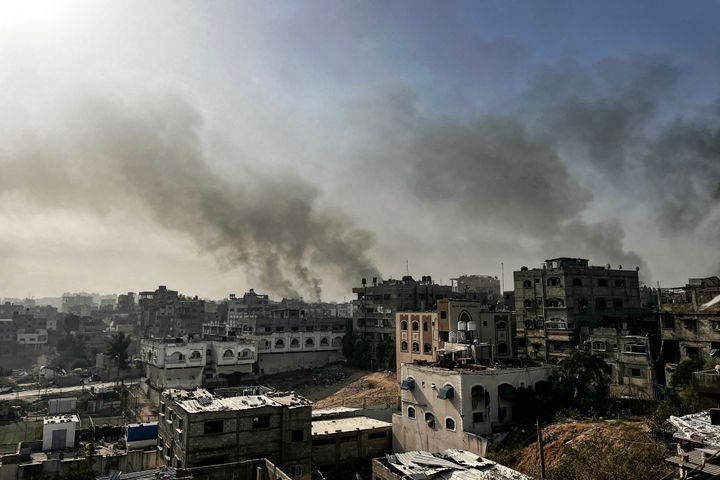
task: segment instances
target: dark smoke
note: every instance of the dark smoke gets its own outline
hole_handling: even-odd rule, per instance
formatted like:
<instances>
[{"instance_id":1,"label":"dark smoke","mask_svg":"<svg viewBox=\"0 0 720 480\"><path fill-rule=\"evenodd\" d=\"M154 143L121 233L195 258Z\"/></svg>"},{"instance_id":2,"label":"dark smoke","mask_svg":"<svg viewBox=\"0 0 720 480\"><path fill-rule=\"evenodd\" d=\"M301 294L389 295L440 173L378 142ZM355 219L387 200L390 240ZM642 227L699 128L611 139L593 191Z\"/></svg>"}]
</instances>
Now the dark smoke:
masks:
<instances>
[{"instance_id":1,"label":"dark smoke","mask_svg":"<svg viewBox=\"0 0 720 480\"><path fill-rule=\"evenodd\" d=\"M222 172L210 169L201 116L185 99L171 95L130 95L94 94L85 92L82 96L64 100L57 105L62 126L53 121L52 127L40 128L49 119L30 115L26 130L15 128L13 135L3 139L0 161L5 177L14 180L1 183L0 192L20 192L26 200L43 206L91 212L98 215L134 207L139 208L161 226L191 237L204 249L217 255L221 266L247 268L259 281L262 287L278 295L293 297L305 292L318 300L321 294L320 272L335 276L350 286L362 276L377 276L377 271L366 254L373 238L368 232L356 229L342 214L321 208L318 204L319 191L313 186L291 175L267 177L246 167L253 158L243 158L234 171Z\"/></svg>"}]
</instances>

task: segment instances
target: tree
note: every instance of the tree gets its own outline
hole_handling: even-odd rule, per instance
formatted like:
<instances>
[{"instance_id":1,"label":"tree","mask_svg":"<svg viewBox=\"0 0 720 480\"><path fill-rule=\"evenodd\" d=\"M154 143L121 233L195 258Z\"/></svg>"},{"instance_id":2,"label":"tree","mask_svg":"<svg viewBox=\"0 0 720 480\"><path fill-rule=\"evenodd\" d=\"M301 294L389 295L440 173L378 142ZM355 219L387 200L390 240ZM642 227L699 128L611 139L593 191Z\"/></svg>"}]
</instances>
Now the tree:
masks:
<instances>
[{"instance_id":1,"label":"tree","mask_svg":"<svg viewBox=\"0 0 720 480\"><path fill-rule=\"evenodd\" d=\"M705 362L698 356L693 356L682 361L677 365L671 379L671 385L676 388L679 387L684 387L691 384L693 380L693 373L703 370L705 366Z\"/></svg>"},{"instance_id":2,"label":"tree","mask_svg":"<svg viewBox=\"0 0 720 480\"><path fill-rule=\"evenodd\" d=\"M124 332L116 332L107 342L106 352L109 357L117 359L120 368L125 369L128 364L127 360L128 356L127 351L132 340L130 336L126 336Z\"/></svg>"},{"instance_id":3,"label":"tree","mask_svg":"<svg viewBox=\"0 0 720 480\"><path fill-rule=\"evenodd\" d=\"M79 338L71 334L66 334L59 340L56 348L59 354L59 362L61 367L68 369L88 367L91 364L86 344Z\"/></svg>"},{"instance_id":4,"label":"tree","mask_svg":"<svg viewBox=\"0 0 720 480\"><path fill-rule=\"evenodd\" d=\"M592 355L586 347L582 346L572 349L569 355L560 362L553 378L553 390L562 406L576 408L587 411L598 407L607 400L609 391L609 375L611 368L602 358Z\"/></svg>"}]
</instances>

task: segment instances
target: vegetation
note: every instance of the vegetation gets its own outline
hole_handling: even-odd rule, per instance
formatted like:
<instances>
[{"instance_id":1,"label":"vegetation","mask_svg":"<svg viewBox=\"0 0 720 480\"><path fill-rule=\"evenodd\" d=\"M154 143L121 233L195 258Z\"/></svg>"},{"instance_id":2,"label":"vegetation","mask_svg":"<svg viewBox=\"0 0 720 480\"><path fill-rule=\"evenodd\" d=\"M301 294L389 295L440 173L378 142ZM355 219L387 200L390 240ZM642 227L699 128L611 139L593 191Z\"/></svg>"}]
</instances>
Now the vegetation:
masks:
<instances>
[{"instance_id":1,"label":"vegetation","mask_svg":"<svg viewBox=\"0 0 720 480\"><path fill-rule=\"evenodd\" d=\"M107 341L106 354L110 357L116 359L119 363L119 367L124 370L128 365L128 355L127 351L129 346L132 341L131 337L122 332L117 332Z\"/></svg>"},{"instance_id":2,"label":"vegetation","mask_svg":"<svg viewBox=\"0 0 720 480\"><path fill-rule=\"evenodd\" d=\"M82 340L71 334L66 334L58 341L57 348L59 359L58 359L60 366L68 370L76 368L84 368L92 365L90 354L86 345Z\"/></svg>"},{"instance_id":3,"label":"vegetation","mask_svg":"<svg viewBox=\"0 0 720 480\"><path fill-rule=\"evenodd\" d=\"M354 366L361 368L369 368L369 359L368 355L369 347L367 343L362 338L357 336L352 332L348 332L343 338L343 354L349 363Z\"/></svg>"},{"instance_id":4,"label":"vegetation","mask_svg":"<svg viewBox=\"0 0 720 480\"><path fill-rule=\"evenodd\" d=\"M656 411L656 417L660 420L665 420L671 416L681 416L699 411L702 407L693 374L706 368L705 362L700 357L692 357L682 361L677 365L670 382L673 387L673 392L668 398L661 402Z\"/></svg>"}]
</instances>

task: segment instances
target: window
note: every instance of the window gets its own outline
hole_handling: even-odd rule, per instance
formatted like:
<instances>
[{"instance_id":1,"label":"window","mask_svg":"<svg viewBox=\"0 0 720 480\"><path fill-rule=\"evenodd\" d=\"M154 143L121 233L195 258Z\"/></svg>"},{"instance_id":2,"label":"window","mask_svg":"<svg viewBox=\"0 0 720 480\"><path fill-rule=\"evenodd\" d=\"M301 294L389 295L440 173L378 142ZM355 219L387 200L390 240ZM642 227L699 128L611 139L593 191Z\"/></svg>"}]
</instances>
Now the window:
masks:
<instances>
[{"instance_id":1,"label":"window","mask_svg":"<svg viewBox=\"0 0 720 480\"><path fill-rule=\"evenodd\" d=\"M407 408L407 414L408 418L415 418L416 415L415 408L411 406Z\"/></svg>"},{"instance_id":2,"label":"window","mask_svg":"<svg viewBox=\"0 0 720 480\"><path fill-rule=\"evenodd\" d=\"M685 348L686 354L687 356L694 357L698 356L699 352L699 351L698 347L694 347L686 346Z\"/></svg>"},{"instance_id":3,"label":"window","mask_svg":"<svg viewBox=\"0 0 720 480\"><path fill-rule=\"evenodd\" d=\"M223 358L227 359L228 358L234 358L234 353L232 350L228 349L223 354Z\"/></svg>"},{"instance_id":4,"label":"window","mask_svg":"<svg viewBox=\"0 0 720 480\"><path fill-rule=\"evenodd\" d=\"M291 435L291 441L294 442L299 442L303 441L303 430L292 430Z\"/></svg>"},{"instance_id":5,"label":"window","mask_svg":"<svg viewBox=\"0 0 720 480\"><path fill-rule=\"evenodd\" d=\"M263 416L253 417L252 422L252 429L268 428L270 425L270 416L266 415Z\"/></svg>"},{"instance_id":6,"label":"window","mask_svg":"<svg viewBox=\"0 0 720 480\"><path fill-rule=\"evenodd\" d=\"M352 435L354 436L349 436L341 437L340 440L341 443L346 443L355 442L358 440L358 436L356 435Z\"/></svg>"},{"instance_id":7,"label":"window","mask_svg":"<svg viewBox=\"0 0 720 480\"><path fill-rule=\"evenodd\" d=\"M684 327L685 329L690 331L695 332L697 331L697 320L695 319L684 319L683 321Z\"/></svg>"},{"instance_id":8,"label":"window","mask_svg":"<svg viewBox=\"0 0 720 480\"><path fill-rule=\"evenodd\" d=\"M588 299L584 298L580 298L577 300L578 308L580 311L584 311L588 309L589 307L589 303Z\"/></svg>"},{"instance_id":9,"label":"window","mask_svg":"<svg viewBox=\"0 0 720 480\"><path fill-rule=\"evenodd\" d=\"M305 343L305 346L308 347L313 347L314 345L314 340L312 338L308 338Z\"/></svg>"},{"instance_id":10,"label":"window","mask_svg":"<svg viewBox=\"0 0 720 480\"><path fill-rule=\"evenodd\" d=\"M320 346L328 346L329 344L329 342L327 338L321 338L320 342Z\"/></svg>"},{"instance_id":11,"label":"window","mask_svg":"<svg viewBox=\"0 0 720 480\"><path fill-rule=\"evenodd\" d=\"M641 369L639 368L631 368L630 371L630 376L633 377L641 377Z\"/></svg>"},{"instance_id":12,"label":"window","mask_svg":"<svg viewBox=\"0 0 720 480\"><path fill-rule=\"evenodd\" d=\"M525 280L523 283L523 287L526 288L531 288L532 286L532 282L529 280Z\"/></svg>"},{"instance_id":13,"label":"window","mask_svg":"<svg viewBox=\"0 0 720 480\"><path fill-rule=\"evenodd\" d=\"M551 329L566 330L567 328L567 324L563 319L559 318L550 318L546 324L547 329Z\"/></svg>"},{"instance_id":14,"label":"window","mask_svg":"<svg viewBox=\"0 0 720 480\"><path fill-rule=\"evenodd\" d=\"M527 300L524 300L523 304L525 308L532 308L533 306L533 301L529 299L525 299Z\"/></svg>"},{"instance_id":15,"label":"window","mask_svg":"<svg viewBox=\"0 0 720 480\"><path fill-rule=\"evenodd\" d=\"M445 420L445 428L448 430L454 431L455 429L455 422L453 418L449 417L448 416Z\"/></svg>"},{"instance_id":16,"label":"window","mask_svg":"<svg viewBox=\"0 0 720 480\"><path fill-rule=\"evenodd\" d=\"M385 431L381 432L373 432L368 434L368 439L374 439L387 438L387 432Z\"/></svg>"},{"instance_id":17,"label":"window","mask_svg":"<svg viewBox=\"0 0 720 480\"><path fill-rule=\"evenodd\" d=\"M564 307L564 301L561 299L553 298L555 299L549 299L547 305L551 308L560 308Z\"/></svg>"},{"instance_id":18,"label":"window","mask_svg":"<svg viewBox=\"0 0 720 480\"><path fill-rule=\"evenodd\" d=\"M276 332L284 332L284 327L276 327Z\"/></svg>"},{"instance_id":19,"label":"window","mask_svg":"<svg viewBox=\"0 0 720 480\"><path fill-rule=\"evenodd\" d=\"M505 343L499 343L497 346L497 353L501 355L504 355L508 353L508 345Z\"/></svg>"},{"instance_id":20,"label":"window","mask_svg":"<svg viewBox=\"0 0 720 480\"><path fill-rule=\"evenodd\" d=\"M443 319L447 319L447 311L443 310L441 311L440 312L440 318Z\"/></svg>"},{"instance_id":21,"label":"window","mask_svg":"<svg viewBox=\"0 0 720 480\"><path fill-rule=\"evenodd\" d=\"M223 433L223 420L213 420L209 421L204 421L204 434L208 434Z\"/></svg>"},{"instance_id":22,"label":"window","mask_svg":"<svg viewBox=\"0 0 720 480\"><path fill-rule=\"evenodd\" d=\"M432 353L432 349L431 344L427 343L425 343L423 347L423 353L427 354Z\"/></svg>"},{"instance_id":23,"label":"window","mask_svg":"<svg viewBox=\"0 0 720 480\"><path fill-rule=\"evenodd\" d=\"M284 348L284 341L282 339L278 339L275 344L275 348Z\"/></svg>"},{"instance_id":24,"label":"window","mask_svg":"<svg viewBox=\"0 0 720 480\"><path fill-rule=\"evenodd\" d=\"M336 439L334 438L320 438L312 440L312 444L314 446L319 446L332 444L336 444Z\"/></svg>"},{"instance_id":25,"label":"window","mask_svg":"<svg viewBox=\"0 0 720 480\"><path fill-rule=\"evenodd\" d=\"M412 330L415 331L419 331L419 323L417 321L413 321L415 322L412 322Z\"/></svg>"},{"instance_id":26,"label":"window","mask_svg":"<svg viewBox=\"0 0 720 480\"><path fill-rule=\"evenodd\" d=\"M613 307L616 309L621 309L624 307L624 303L622 299L614 299L613 302Z\"/></svg>"},{"instance_id":27,"label":"window","mask_svg":"<svg viewBox=\"0 0 720 480\"><path fill-rule=\"evenodd\" d=\"M498 409L498 413L499 419L501 422L505 420L507 417L507 408L505 407L501 407Z\"/></svg>"},{"instance_id":28,"label":"window","mask_svg":"<svg viewBox=\"0 0 720 480\"><path fill-rule=\"evenodd\" d=\"M583 283L582 284L582 279L578 278L573 278L572 283L573 286L576 287L582 287Z\"/></svg>"},{"instance_id":29,"label":"window","mask_svg":"<svg viewBox=\"0 0 720 480\"><path fill-rule=\"evenodd\" d=\"M720 321L713 321L712 323L712 327L714 331L720 331Z\"/></svg>"},{"instance_id":30,"label":"window","mask_svg":"<svg viewBox=\"0 0 720 480\"><path fill-rule=\"evenodd\" d=\"M487 400L487 393L483 386L477 385L472 387L471 392L472 408L475 409L479 407L483 403Z\"/></svg>"},{"instance_id":31,"label":"window","mask_svg":"<svg viewBox=\"0 0 720 480\"><path fill-rule=\"evenodd\" d=\"M435 428L435 419L434 415L430 412L426 412L424 417L425 419L426 424L431 428Z\"/></svg>"},{"instance_id":32,"label":"window","mask_svg":"<svg viewBox=\"0 0 720 480\"><path fill-rule=\"evenodd\" d=\"M595 341L597 342L592 342L592 349L595 351L606 351L606 343L601 341Z\"/></svg>"},{"instance_id":33,"label":"window","mask_svg":"<svg viewBox=\"0 0 720 480\"><path fill-rule=\"evenodd\" d=\"M297 338L293 338L291 341L290 346L291 348L295 348L299 347L299 341Z\"/></svg>"},{"instance_id":34,"label":"window","mask_svg":"<svg viewBox=\"0 0 720 480\"><path fill-rule=\"evenodd\" d=\"M615 287L621 288L625 286L625 282L624 279L616 279L614 282Z\"/></svg>"},{"instance_id":35,"label":"window","mask_svg":"<svg viewBox=\"0 0 720 480\"><path fill-rule=\"evenodd\" d=\"M485 421L484 418L484 412L474 412L473 415L473 423L482 423Z\"/></svg>"},{"instance_id":36,"label":"window","mask_svg":"<svg viewBox=\"0 0 720 480\"><path fill-rule=\"evenodd\" d=\"M300 476L303 474L303 470L302 465L294 465L290 466L290 476L293 477Z\"/></svg>"},{"instance_id":37,"label":"window","mask_svg":"<svg viewBox=\"0 0 720 480\"><path fill-rule=\"evenodd\" d=\"M551 277L547 279L547 285L550 286L560 286L561 282L559 277Z\"/></svg>"},{"instance_id":38,"label":"window","mask_svg":"<svg viewBox=\"0 0 720 480\"><path fill-rule=\"evenodd\" d=\"M596 299L595 304L596 308L600 310L604 310L605 309L607 304L605 299L599 298L600 299Z\"/></svg>"},{"instance_id":39,"label":"window","mask_svg":"<svg viewBox=\"0 0 720 480\"><path fill-rule=\"evenodd\" d=\"M423 322L423 331L428 331L428 324L427 322Z\"/></svg>"},{"instance_id":40,"label":"window","mask_svg":"<svg viewBox=\"0 0 720 480\"><path fill-rule=\"evenodd\" d=\"M200 351L193 351L190 357L190 360L194 360L196 361L201 359L201 355L202 356Z\"/></svg>"},{"instance_id":41,"label":"window","mask_svg":"<svg viewBox=\"0 0 720 480\"><path fill-rule=\"evenodd\" d=\"M401 324L401 330L406 330L408 329L408 325L407 321L402 321Z\"/></svg>"},{"instance_id":42,"label":"window","mask_svg":"<svg viewBox=\"0 0 720 480\"><path fill-rule=\"evenodd\" d=\"M408 351L408 342L404 341L402 341L401 344L401 351Z\"/></svg>"},{"instance_id":43,"label":"window","mask_svg":"<svg viewBox=\"0 0 720 480\"><path fill-rule=\"evenodd\" d=\"M315 329L314 328L313 326L307 326L306 329L306 331L311 332Z\"/></svg>"},{"instance_id":44,"label":"window","mask_svg":"<svg viewBox=\"0 0 720 480\"><path fill-rule=\"evenodd\" d=\"M637 344L626 344L624 348L625 352L628 353L639 353L644 354L647 350L645 345Z\"/></svg>"},{"instance_id":45,"label":"window","mask_svg":"<svg viewBox=\"0 0 720 480\"><path fill-rule=\"evenodd\" d=\"M420 351L419 343L415 342L413 342L412 345L412 352L417 353L421 352Z\"/></svg>"}]
</instances>

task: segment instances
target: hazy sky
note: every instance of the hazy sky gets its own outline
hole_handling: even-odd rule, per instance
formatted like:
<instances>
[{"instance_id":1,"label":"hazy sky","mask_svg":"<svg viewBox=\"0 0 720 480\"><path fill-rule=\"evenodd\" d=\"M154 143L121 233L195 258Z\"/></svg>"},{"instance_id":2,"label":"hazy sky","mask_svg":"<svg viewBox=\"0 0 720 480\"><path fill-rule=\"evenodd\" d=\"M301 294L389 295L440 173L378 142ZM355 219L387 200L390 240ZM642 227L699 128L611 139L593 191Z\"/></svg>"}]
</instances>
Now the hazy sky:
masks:
<instances>
[{"instance_id":1,"label":"hazy sky","mask_svg":"<svg viewBox=\"0 0 720 480\"><path fill-rule=\"evenodd\" d=\"M720 274L720 27L720 2L498 1L442 2L136 1L38 2L4 1L0 18L0 225L0 297L46 296L68 291L120 292L146 290L163 283L184 293L216 298L253 287L275 294L341 300L362 275L402 276L408 261L410 274L444 280L463 274L500 274L500 261L505 263L506 285L512 285L512 270L556 256L583 256L595 263L640 267L645 282L680 285L689 277Z\"/></svg>"}]
</instances>

